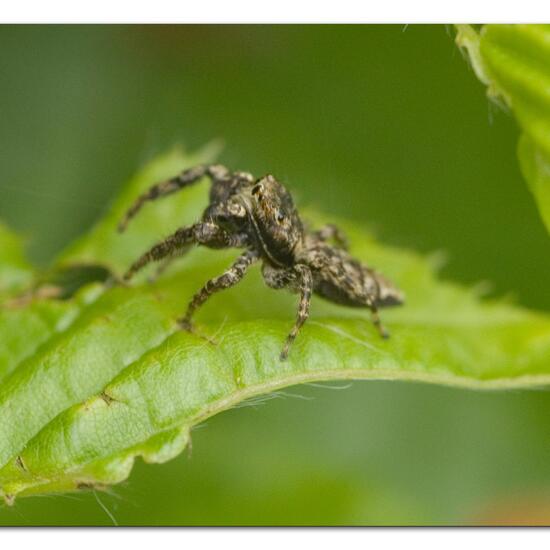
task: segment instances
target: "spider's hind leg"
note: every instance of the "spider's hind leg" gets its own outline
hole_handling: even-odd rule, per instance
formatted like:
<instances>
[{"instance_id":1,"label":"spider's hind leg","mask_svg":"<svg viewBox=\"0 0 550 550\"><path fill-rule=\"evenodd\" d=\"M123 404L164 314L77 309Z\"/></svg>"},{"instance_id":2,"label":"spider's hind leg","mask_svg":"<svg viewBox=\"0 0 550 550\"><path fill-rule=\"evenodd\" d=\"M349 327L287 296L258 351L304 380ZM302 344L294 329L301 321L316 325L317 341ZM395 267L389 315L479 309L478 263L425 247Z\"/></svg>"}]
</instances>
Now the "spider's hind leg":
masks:
<instances>
[{"instance_id":1,"label":"spider's hind leg","mask_svg":"<svg viewBox=\"0 0 550 550\"><path fill-rule=\"evenodd\" d=\"M368 305L371 312L371 316L372 322L382 338L387 339L390 335L388 331L381 322L378 311L378 308L372 303Z\"/></svg>"},{"instance_id":2,"label":"spider's hind leg","mask_svg":"<svg viewBox=\"0 0 550 550\"><path fill-rule=\"evenodd\" d=\"M340 228L333 224L327 224L320 229L313 232L313 235L321 241L326 242L332 240L338 247L348 251L348 240L346 235Z\"/></svg>"}]
</instances>

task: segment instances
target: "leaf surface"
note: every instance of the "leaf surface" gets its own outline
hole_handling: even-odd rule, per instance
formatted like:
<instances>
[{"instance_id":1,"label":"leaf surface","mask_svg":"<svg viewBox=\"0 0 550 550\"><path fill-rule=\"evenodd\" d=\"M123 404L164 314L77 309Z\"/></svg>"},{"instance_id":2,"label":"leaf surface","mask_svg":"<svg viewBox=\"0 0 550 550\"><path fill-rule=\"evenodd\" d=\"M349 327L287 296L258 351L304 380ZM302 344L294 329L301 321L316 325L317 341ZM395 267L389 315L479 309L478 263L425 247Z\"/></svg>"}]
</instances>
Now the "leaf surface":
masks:
<instances>
[{"instance_id":1,"label":"leaf surface","mask_svg":"<svg viewBox=\"0 0 550 550\"><path fill-rule=\"evenodd\" d=\"M25 257L21 240L11 231L4 225L0 223L0 300L12 295L28 285L33 276L33 270L30 264Z\"/></svg>"},{"instance_id":2,"label":"leaf surface","mask_svg":"<svg viewBox=\"0 0 550 550\"><path fill-rule=\"evenodd\" d=\"M367 310L343 308L314 297L311 317L293 346L288 362L279 362L279 352L295 316L296 296L265 287L258 267L254 267L240 285L214 296L196 317L198 329L218 342L214 346L201 337L178 330L175 320L184 310L191 296L207 279L225 270L239 252L194 249L152 284L144 273L130 288L94 282L83 285L65 300L33 296L30 302L2 308L0 319L0 492L9 503L18 495L46 493L105 486L125 480L137 455L149 462L164 462L181 452L188 442L190 430L205 419L249 398L297 383L338 379L380 379L417 381L481 389L506 389L546 385L550 380L550 317L506 303L483 301L476 291L437 279L435 259L377 243L368 232L344 222L355 256L391 277L407 294L407 305L381 313L393 337L382 341L373 327ZM55 264L58 270L100 265L118 275L153 242L199 217L206 203L207 185L201 185L147 206L122 237L115 232L116 221L138 193L158 179L209 157L209 151L188 157L175 151L154 161L129 183L106 216L84 237L69 247ZM315 225L332 220L311 211L306 216Z\"/></svg>"}]
</instances>

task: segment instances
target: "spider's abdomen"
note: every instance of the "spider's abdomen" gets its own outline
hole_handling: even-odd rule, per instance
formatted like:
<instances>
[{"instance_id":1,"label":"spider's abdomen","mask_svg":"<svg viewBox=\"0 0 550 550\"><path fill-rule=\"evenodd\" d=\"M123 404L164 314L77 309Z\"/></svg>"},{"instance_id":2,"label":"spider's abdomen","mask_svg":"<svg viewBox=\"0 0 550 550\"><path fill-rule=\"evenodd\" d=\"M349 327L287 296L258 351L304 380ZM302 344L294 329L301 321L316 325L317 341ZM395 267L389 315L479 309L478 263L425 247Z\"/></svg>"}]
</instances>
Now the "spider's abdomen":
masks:
<instances>
[{"instance_id":1,"label":"spider's abdomen","mask_svg":"<svg viewBox=\"0 0 550 550\"><path fill-rule=\"evenodd\" d=\"M364 307L372 305L379 307L402 304L404 295L388 280L372 269L362 264L351 256L343 249L320 243L309 249L307 253L308 259L313 272L314 290L316 294L338 304L354 307Z\"/></svg>"}]
</instances>

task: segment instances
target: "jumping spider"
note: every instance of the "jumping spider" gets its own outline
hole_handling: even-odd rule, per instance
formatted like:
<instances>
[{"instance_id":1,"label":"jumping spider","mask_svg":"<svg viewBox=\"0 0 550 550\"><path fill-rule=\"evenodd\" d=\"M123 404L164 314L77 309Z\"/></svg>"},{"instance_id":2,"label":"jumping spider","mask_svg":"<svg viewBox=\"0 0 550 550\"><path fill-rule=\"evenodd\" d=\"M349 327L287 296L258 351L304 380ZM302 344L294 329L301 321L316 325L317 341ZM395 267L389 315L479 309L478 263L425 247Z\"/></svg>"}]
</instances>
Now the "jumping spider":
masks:
<instances>
[{"instance_id":1,"label":"jumping spider","mask_svg":"<svg viewBox=\"0 0 550 550\"><path fill-rule=\"evenodd\" d=\"M308 317L312 291L329 301L348 306L369 308L375 325L383 338L389 336L378 318L378 308L403 303L403 294L384 277L350 256L344 235L333 225L327 225L316 231L305 230L290 194L271 174L255 180L251 174L244 172L231 172L222 165L201 165L185 171L173 178L153 186L136 200L119 225L119 231L124 231L128 223L145 203L175 193L207 176L211 179L210 202L203 213L201 221L180 229L154 246L137 260L124 275L125 282L148 263L178 255L192 244L215 248L240 248L245 250L225 273L208 281L194 296L188 306L185 316L178 323L187 330L192 330L191 320L194 313L214 292L237 285L252 264L261 260L263 278L269 287L277 289L286 288L301 295L296 321L287 338L280 356L281 360L286 359L291 345Z\"/></svg>"}]
</instances>

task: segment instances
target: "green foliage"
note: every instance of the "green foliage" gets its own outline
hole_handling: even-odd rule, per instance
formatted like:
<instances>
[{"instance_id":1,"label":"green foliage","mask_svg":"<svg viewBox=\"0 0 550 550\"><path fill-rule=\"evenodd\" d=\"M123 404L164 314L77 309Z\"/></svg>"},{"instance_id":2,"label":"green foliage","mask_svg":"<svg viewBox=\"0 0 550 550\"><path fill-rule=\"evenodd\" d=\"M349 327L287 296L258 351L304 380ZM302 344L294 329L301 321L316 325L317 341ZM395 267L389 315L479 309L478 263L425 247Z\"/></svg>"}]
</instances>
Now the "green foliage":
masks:
<instances>
[{"instance_id":1,"label":"green foliage","mask_svg":"<svg viewBox=\"0 0 550 550\"><path fill-rule=\"evenodd\" d=\"M29 283L33 275L31 266L24 257L23 250L20 240L2 224L0 224L0 299L7 296L16 291L22 289L25 285Z\"/></svg>"},{"instance_id":2,"label":"green foliage","mask_svg":"<svg viewBox=\"0 0 550 550\"><path fill-rule=\"evenodd\" d=\"M239 286L214 297L197 317L200 329L217 341L215 346L196 336L178 330L175 321L194 292L207 278L219 274L231 261L236 252L195 249L152 285L145 275L130 288L97 281L83 284L65 300L47 298L42 285L23 295L13 289L0 314L0 492L9 503L16 495L39 494L106 486L127 478L137 455L147 462L165 462L180 453L188 442L190 429L204 420L247 399L291 385L310 381L360 379L410 380L473 388L517 388L544 385L550 381L550 318L506 303L482 301L477 292L440 280L434 275L438 260L379 244L363 229L344 222L355 255L389 275L407 294L406 306L382 313L393 337L383 342L372 327L368 312L343 308L315 299L311 318L293 347L289 361L281 363L277 356L294 317L296 297L266 288L256 267ZM147 207L122 237L115 232L116 222L136 194L157 180L213 155L211 148L187 157L177 150L155 160L130 181L105 217L85 236L59 255L49 280L64 281L63 274L100 266L117 276L152 243L180 225L194 221L206 201L206 186L199 186ZM14 253L5 260L6 266L24 264L20 256ZM9 275L6 289L19 280L18 271L5 270ZM311 211L306 217L317 223L327 219ZM13 236L6 234L5 240L13 246Z\"/></svg>"},{"instance_id":3,"label":"green foliage","mask_svg":"<svg viewBox=\"0 0 550 550\"><path fill-rule=\"evenodd\" d=\"M550 232L550 32L550 25L487 25L482 28L479 34L467 25L458 25L457 42L467 48L477 75L488 87L488 95L493 98L502 99L512 110L522 130L518 148L518 153L523 173L536 200L542 218Z\"/></svg>"}]
</instances>

